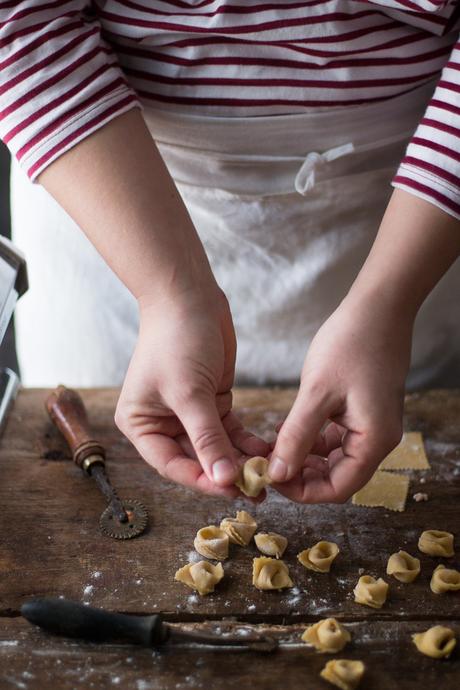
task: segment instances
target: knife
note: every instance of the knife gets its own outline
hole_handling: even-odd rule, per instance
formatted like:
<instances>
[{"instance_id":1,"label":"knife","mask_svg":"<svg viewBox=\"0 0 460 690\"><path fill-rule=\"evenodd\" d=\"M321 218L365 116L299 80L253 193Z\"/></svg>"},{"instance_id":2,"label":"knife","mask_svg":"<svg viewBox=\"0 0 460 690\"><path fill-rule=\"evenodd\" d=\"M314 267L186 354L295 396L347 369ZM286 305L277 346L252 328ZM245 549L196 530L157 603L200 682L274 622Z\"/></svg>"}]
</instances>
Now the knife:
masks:
<instances>
[{"instance_id":1,"label":"knife","mask_svg":"<svg viewBox=\"0 0 460 690\"><path fill-rule=\"evenodd\" d=\"M31 623L50 633L99 643L110 642L126 642L147 647L157 647L169 643L195 643L214 646L230 646L236 650L248 650L262 652L273 652L279 645L274 638L257 634L247 634L240 636L234 634L210 633L181 628L163 621L160 614L145 616L114 613L98 608L92 607L70 600L55 598L37 598L24 603L21 608L21 615Z\"/></svg>"}]
</instances>

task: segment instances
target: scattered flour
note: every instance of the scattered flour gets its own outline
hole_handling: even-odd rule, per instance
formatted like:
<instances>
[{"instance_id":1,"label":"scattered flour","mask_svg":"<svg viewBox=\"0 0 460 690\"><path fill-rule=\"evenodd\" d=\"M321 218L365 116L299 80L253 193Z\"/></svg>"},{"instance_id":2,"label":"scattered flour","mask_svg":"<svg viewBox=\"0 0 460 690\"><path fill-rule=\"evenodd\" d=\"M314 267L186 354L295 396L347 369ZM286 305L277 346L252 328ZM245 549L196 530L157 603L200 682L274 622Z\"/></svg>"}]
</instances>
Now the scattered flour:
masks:
<instances>
[{"instance_id":1,"label":"scattered flour","mask_svg":"<svg viewBox=\"0 0 460 690\"><path fill-rule=\"evenodd\" d=\"M23 682L16 679L11 676L5 675L4 678L7 681L12 685L13 685L21 690L27 690L27 685Z\"/></svg>"},{"instance_id":2,"label":"scattered flour","mask_svg":"<svg viewBox=\"0 0 460 690\"><path fill-rule=\"evenodd\" d=\"M188 562L190 563L194 563L198 562L204 558L199 554L195 551L193 550L188 553Z\"/></svg>"},{"instance_id":3,"label":"scattered flour","mask_svg":"<svg viewBox=\"0 0 460 690\"><path fill-rule=\"evenodd\" d=\"M94 571L91 576L94 579L98 579L102 576L102 572L100 571Z\"/></svg>"},{"instance_id":4,"label":"scattered flour","mask_svg":"<svg viewBox=\"0 0 460 690\"><path fill-rule=\"evenodd\" d=\"M137 690L149 690L150 687L151 689L151 685L146 681L142 679L138 679L136 682L136 684Z\"/></svg>"},{"instance_id":5,"label":"scattered flour","mask_svg":"<svg viewBox=\"0 0 460 690\"><path fill-rule=\"evenodd\" d=\"M92 585L88 585L84 588L83 593L83 595L86 596L90 596L92 595L94 590L94 586Z\"/></svg>"}]
</instances>

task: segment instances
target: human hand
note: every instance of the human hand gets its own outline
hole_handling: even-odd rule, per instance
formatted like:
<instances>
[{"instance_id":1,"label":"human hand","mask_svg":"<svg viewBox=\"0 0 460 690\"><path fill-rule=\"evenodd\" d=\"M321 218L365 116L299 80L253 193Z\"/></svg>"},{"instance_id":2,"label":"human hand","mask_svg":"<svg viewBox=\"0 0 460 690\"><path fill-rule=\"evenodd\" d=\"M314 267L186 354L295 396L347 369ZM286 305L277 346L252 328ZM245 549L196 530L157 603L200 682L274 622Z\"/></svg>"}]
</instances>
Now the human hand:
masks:
<instances>
[{"instance_id":1,"label":"human hand","mask_svg":"<svg viewBox=\"0 0 460 690\"><path fill-rule=\"evenodd\" d=\"M236 344L230 309L223 293L214 285L209 285L207 290L168 298L140 300L140 326L138 342L127 373L118 403L115 418L116 424L133 444L144 459L166 478L206 493L235 497L241 494L234 484L243 455L266 455L269 449L268 444L247 432L232 411L232 387L234 375Z\"/></svg>"},{"instance_id":2,"label":"human hand","mask_svg":"<svg viewBox=\"0 0 460 690\"><path fill-rule=\"evenodd\" d=\"M304 364L299 392L290 413L280 428L271 458L269 473L276 482L275 488L290 499L303 503L344 502L367 482L385 456L399 443L402 433L402 418L405 380L409 366L412 328L412 320L395 312L377 295L377 299L359 300L349 296L320 329L312 342Z\"/></svg>"}]
</instances>

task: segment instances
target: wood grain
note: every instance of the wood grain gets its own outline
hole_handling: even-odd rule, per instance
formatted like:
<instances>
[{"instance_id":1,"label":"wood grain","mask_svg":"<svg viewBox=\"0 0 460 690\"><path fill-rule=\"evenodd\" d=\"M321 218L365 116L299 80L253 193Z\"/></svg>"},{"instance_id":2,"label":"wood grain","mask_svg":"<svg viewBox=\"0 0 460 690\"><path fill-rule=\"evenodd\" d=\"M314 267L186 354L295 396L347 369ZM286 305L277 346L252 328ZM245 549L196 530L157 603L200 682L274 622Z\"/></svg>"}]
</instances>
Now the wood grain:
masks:
<instances>
[{"instance_id":1,"label":"wood grain","mask_svg":"<svg viewBox=\"0 0 460 690\"><path fill-rule=\"evenodd\" d=\"M0 618L0 687L36 690L53 687L63 690L86 688L97 690L118 687L140 690L198 689L229 690L246 690L250 688L294 690L305 689L326 690L333 687L319 679L320 671L332 656L318 653L306 646L298 643L301 626L279 628L276 632L283 646L271 655L232 651L228 648L213 651L204 647L174 647L160 651L120 645L99 645L51 638L30 628L20 619L10 619L4 623ZM411 641L410 634L425 629L420 623L370 622L365 625L353 624L349 626L353 641L338 657L363 660L366 665L366 673L361 686L363 690L412 690L416 688L458 690L460 660L457 656L448 660L436 661L417 653Z\"/></svg>"},{"instance_id":2,"label":"wood grain","mask_svg":"<svg viewBox=\"0 0 460 690\"><path fill-rule=\"evenodd\" d=\"M46 687L45 680L59 658L65 669L58 687L79 687L77 668L93 669L81 687L106 687L107 674L117 674L132 687L146 688L203 687L233 688L249 675L255 663L263 688L295 688L316 677L326 658L303 648L284 648L272 658L221 652L212 654L186 648L152 657L152 652L130 648L99 648L45 637L15 617L22 602L31 596L62 595L114 610L139 613L163 612L167 619L178 622L230 618L254 624L281 624L292 626L332 615L355 626L358 643L350 651L351 658L357 655L372 667L366 688L399 688L434 687L442 680L443 690L459 690L460 664L458 656L447 662L429 661L412 649L410 633L444 620L460 631L460 595L435 596L428 588L432 571L439 561L417 552L417 538L424 529L435 528L453 531L460 552L459 506L460 486L460 392L436 391L410 396L406 403L406 429L423 431L431 470L407 473L411 480L407 510L401 514L379 509L367 509L350 505L302 506L291 503L274 493L257 508L243 499L235 504L199 495L160 479L116 429L112 419L117 397L117 390L81 390L96 439L106 447L108 472L122 497L141 499L150 512L150 529L142 537L123 543L100 535L97 520L105 505L94 484L71 461L70 452L48 419L44 408L45 390L21 391L0 446L0 531L0 638L21 644L0 646L0 687L15 687L13 682L1 680L6 659L16 681L21 670L36 674L38 685L25 682L27 687ZM254 514L262 531L278 531L290 539L285 556L296 588L282 592L259 592L251 586L252 558L257 555L255 547L231 547L230 559L224 564L226 576L214 595L201 598L172 579L176 569L187 562L197 528L213 523L243 507ZM235 403L249 427L265 436L273 433L274 424L285 416L296 394L293 390L243 389L235 393ZM361 569L390 581L390 597L384 608L378 611L355 604L351 593ZM321 539L336 541L342 550L330 574L312 574L295 561L297 552ZM413 584L405 585L385 576L387 556L401 548L421 558L422 574ZM417 503L411 498L418 490L428 494L429 501ZM184 680L191 665L194 670L189 684ZM445 562L460 567L459 556ZM35 668L29 671L28 655ZM314 687L328 687L321 680Z\"/></svg>"}]
</instances>

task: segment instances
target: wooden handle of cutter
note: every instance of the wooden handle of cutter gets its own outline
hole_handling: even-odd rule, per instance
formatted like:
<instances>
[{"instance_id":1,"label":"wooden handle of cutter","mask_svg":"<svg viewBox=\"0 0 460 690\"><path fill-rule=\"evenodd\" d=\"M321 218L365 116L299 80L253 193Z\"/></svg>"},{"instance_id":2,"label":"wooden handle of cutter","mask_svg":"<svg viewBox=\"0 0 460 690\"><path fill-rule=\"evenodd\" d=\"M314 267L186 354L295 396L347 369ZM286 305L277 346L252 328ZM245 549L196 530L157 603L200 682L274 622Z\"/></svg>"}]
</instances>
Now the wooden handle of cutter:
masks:
<instances>
[{"instance_id":1,"label":"wooden handle of cutter","mask_svg":"<svg viewBox=\"0 0 460 690\"><path fill-rule=\"evenodd\" d=\"M105 450L97 441L92 438L92 434L83 400L77 392L60 385L49 395L45 402L45 406L52 421L63 435L71 450L75 463L80 467L87 470L83 462L89 457L95 455L105 458Z\"/></svg>"}]
</instances>

